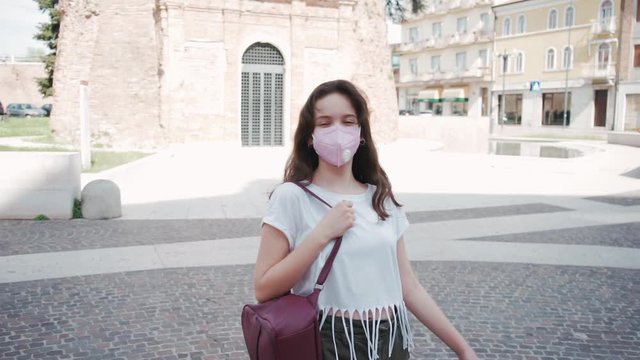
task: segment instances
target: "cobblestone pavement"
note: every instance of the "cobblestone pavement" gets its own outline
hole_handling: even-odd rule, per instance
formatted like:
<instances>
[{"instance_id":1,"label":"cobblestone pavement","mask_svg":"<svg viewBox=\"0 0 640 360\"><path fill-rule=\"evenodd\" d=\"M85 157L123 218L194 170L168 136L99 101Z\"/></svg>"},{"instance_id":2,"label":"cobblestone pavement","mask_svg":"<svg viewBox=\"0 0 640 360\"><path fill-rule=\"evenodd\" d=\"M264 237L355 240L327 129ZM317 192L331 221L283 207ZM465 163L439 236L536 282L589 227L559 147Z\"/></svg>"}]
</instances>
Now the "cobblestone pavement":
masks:
<instances>
[{"instance_id":1,"label":"cobblestone pavement","mask_svg":"<svg viewBox=\"0 0 640 360\"><path fill-rule=\"evenodd\" d=\"M247 359L239 322L242 304L254 301L252 287L253 265L207 267L152 270L0 284L0 359L67 358L98 359ZM546 360L640 360L640 270L504 263L427 261L412 263L424 285L477 351L481 359ZM0 221L0 255L18 254L243 237L258 235L260 219L230 219L222 220L48 221ZM476 238L471 240L616 246L639 248L640 222L603 225ZM407 213L412 223L548 213L573 214L572 210L545 204L521 205ZM416 346L412 354L413 359L456 359L455 354L413 319Z\"/></svg>"},{"instance_id":2,"label":"cobblestone pavement","mask_svg":"<svg viewBox=\"0 0 640 360\"><path fill-rule=\"evenodd\" d=\"M50 358L129 359L246 359L239 321L241 304L252 301L251 279L254 267L245 265L208 268L173 269L78 277L7 284L0 284L0 359ZM638 271L620 269L488 263L415 262L414 267L424 285L483 359L533 359L576 360L581 359L640 360L640 279ZM417 346L412 353L414 359L455 359L454 354L413 319Z\"/></svg>"},{"instance_id":3,"label":"cobblestone pavement","mask_svg":"<svg viewBox=\"0 0 640 360\"><path fill-rule=\"evenodd\" d=\"M637 179L640 179L640 167L637 167L621 175Z\"/></svg>"},{"instance_id":4,"label":"cobblestone pavement","mask_svg":"<svg viewBox=\"0 0 640 360\"><path fill-rule=\"evenodd\" d=\"M597 196L585 198L588 200L596 201L615 205L624 206L636 206L640 205L640 191L631 191L633 192L628 192L608 195L604 196Z\"/></svg>"},{"instance_id":5,"label":"cobblestone pavement","mask_svg":"<svg viewBox=\"0 0 640 360\"><path fill-rule=\"evenodd\" d=\"M243 237L259 235L260 219L256 218L250 219L212 219L190 220L128 220L106 221L77 220L69 221L0 221L0 256L74 250L156 244ZM511 215L537 214L568 211L572 210L552 205L535 203L527 204L433 211L408 212L407 216L411 223L415 223L497 217Z\"/></svg>"},{"instance_id":6,"label":"cobblestone pavement","mask_svg":"<svg viewBox=\"0 0 640 360\"><path fill-rule=\"evenodd\" d=\"M504 235L461 239L467 241L490 241L509 242L532 243L553 243L606 246L636 248L640 248L640 222L618 224L591 226L584 227L563 229Z\"/></svg>"},{"instance_id":7,"label":"cobblestone pavement","mask_svg":"<svg viewBox=\"0 0 640 360\"><path fill-rule=\"evenodd\" d=\"M254 236L259 235L260 219L203 219L201 220L126 220L106 221L96 220L48 221L0 221L0 256L58 251L77 250L168 243Z\"/></svg>"}]
</instances>

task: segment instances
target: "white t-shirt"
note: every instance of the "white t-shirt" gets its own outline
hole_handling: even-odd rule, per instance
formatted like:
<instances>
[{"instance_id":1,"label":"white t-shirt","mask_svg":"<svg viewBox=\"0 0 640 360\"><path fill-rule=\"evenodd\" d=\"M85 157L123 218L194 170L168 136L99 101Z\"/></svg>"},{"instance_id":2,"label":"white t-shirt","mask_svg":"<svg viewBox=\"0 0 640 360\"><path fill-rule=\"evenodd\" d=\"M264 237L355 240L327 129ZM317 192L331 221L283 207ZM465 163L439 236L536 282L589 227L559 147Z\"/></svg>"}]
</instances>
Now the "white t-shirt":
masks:
<instances>
[{"instance_id":1,"label":"white t-shirt","mask_svg":"<svg viewBox=\"0 0 640 360\"><path fill-rule=\"evenodd\" d=\"M412 347L411 333L408 321L407 310L403 302L401 281L397 259L397 242L409 225L408 221L403 211L387 199L385 208L390 216L385 220L381 220L371 204L376 187L369 184L365 193L353 195L333 193L311 183L308 188L333 206L344 199L352 202L356 217L354 226L345 232L341 245L331 270L318 299L318 306L324 313L323 323L329 313L334 321L337 311L348 317L355 312L359 314L370 314L369 318L362 321L380 321L381 317L388 318L399 327L403 334L405 347ZM281 230L288 240L291 251L304 240L330 209L325 205L292 183L283 183L276 188L271 197L263 222ZM322 250L319 256L292 289L292 293L305 296L311 293L320 272L333 247L333 241ZM371 334L370 350L375 351L377 335Z\"/></svg>"}]
</instances>

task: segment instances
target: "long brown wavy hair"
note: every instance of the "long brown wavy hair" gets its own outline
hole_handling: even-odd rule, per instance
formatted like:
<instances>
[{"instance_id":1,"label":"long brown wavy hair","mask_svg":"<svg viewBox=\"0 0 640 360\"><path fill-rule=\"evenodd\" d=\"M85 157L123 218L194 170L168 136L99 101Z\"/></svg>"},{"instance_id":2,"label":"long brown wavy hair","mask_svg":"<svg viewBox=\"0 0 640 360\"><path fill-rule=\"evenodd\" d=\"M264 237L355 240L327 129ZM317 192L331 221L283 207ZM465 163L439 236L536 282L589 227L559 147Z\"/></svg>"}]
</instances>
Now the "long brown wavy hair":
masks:
<instances>
[{"instance_id":1,"label":"long brown wavy hair","mask_svg":"<svg viewBox=\"0 0 640 360\"><path fill-rule=\"evenodd\" d=\"M315 126L315 106L317 101L330 94L337 93L341 94L348 98L356 113L361 130L361 136L364 140L364 144L360 145L353 158L352 171L355 179L360 182L375 185L376 189L372 199L372 206L380 218L384 220L390 216L384 208L384 203L388 197L397 206L401 206L396 200L391 189L391 185L385 172L379 164L377 152L371 134L368 105L364 96L351 82L344 80L335 80L321 84L313 90L300 112L298 127L295 133L293 150L286 164L284 175L284 182L297 181L310 182L319 163L318 156L313 148L309 145Z\"/></svg>"}]
</instances>

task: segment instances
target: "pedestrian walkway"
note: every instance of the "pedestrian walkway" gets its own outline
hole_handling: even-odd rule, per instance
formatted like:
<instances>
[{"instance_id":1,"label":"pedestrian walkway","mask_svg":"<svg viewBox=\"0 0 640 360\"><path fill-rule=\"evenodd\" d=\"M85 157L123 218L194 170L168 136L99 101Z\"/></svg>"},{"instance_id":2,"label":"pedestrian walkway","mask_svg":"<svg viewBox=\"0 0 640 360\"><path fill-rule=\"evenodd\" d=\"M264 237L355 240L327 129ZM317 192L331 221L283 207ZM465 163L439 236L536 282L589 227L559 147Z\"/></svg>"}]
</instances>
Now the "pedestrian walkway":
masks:
<instances>
[{"instance_id":1,"label":"pedestrian walkway","mask_svg":"<svg viewBox=\"0 0 640 360\"><path fill-rule=\"evenodd\" d=\"M561 265L597 266L637 269L640 265L634 227L640 220L640 193L640 180L620 175L637 167L640 149L593 142L579 146L592 148L585 157L569 159L549 159L438 152L427 142L406 139L380 146L380 157L394 185L394 190L413 224L405 236L411 260L513 262ZM0 282L9 282L178 267L213 266L253 263L256 257L260 217L264 213L269 192L278 184L289 150L285 148L240 148L228 143L179 145L153 156L100 174L83 174L84 183L96 178L108 178L120 185L123 196L124 215L122 220L106 223L79 221L32 225L27 228L7 223L1 228L17 235L8 237L0 262ZM632 226L612 240L609 235L622 226ZM65 242L65 234L75 229L79 232L72 242ZM31 234L35 242L20 241ZM623 203L601 200L622 198ZM173 223L161 223L162 219L174 219ZM176 221L184 221L176 232ZM104 232L105 236L91 236L96 232ZM42 230L53 233L43 237Z\"/></svg>"},{"instance_id":2,"label":"pedestrian walkway","mask_svg":"<svg viewBox=\"0 0 640 360\"><path fill-rule=\"evenodd\" d=\"M83 184L95 178L111 178L122 188L124 218L112 221L0 221L0 358L247 359L239 326L239 313L243 303L253 302L252 277L259 237L259 225L270 191L279 183L288 149L240 149L228 144L198 144L171 148L150 157L100 174L83 174ZM567 159L525 158L437 152L427 143L407 139L380 147L380 157L411 224L405 235L409 256L420 280L483 359L570 359L640 360L640 298L636 295L640 284L640 179L624 175L639 167L640 149L594 143L584 144L598 150L583 158ZM412 318L417 348L411 353L414 359L452 359L456 356Z\"/></svg>"}]
</instances>

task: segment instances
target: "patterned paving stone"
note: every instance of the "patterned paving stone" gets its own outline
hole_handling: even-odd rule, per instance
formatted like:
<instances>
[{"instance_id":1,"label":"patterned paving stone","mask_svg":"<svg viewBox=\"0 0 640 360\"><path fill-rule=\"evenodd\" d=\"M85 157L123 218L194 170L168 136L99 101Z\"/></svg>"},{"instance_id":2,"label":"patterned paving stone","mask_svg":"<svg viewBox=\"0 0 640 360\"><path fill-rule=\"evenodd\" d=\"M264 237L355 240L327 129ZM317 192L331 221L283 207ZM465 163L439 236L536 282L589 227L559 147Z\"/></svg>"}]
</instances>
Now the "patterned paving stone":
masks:
<instances>
[{"instance_id":1,"label":"patterned paving stone","mask_svg":"<svg viewBox=\"0 0 640 360\"><path fill-rule=\"evenodd\" d=\"M0 221L0 256L35 253L88 249L169 243L255 236L259 235L260 219L203 219L201 220L127 220L99 221L85 220L59 221Z\"/></svg>"},{"instance_id":2,"label":"patterned paving stone","mask_svg":"<svg viewBox=\"0 0 640 360\"><path fill-rule=\"evenodd\" d=\"M640 167L638 167L636 168L631 170L627 172L622 174L623 176L632 177L630 178L640 179Z\"/></svg>"},{"instance_id":3,"label":"patterned paving stone","mask_svg":"<svg viewBox=\"0 0 640 360\"><path fill-rule=\"evenodd\" d=\"M172 269L56 279L0 285L0 359L35 358L156 359L247 359L239 324L241 305L252 300L251 280L254 267L245 265L207 268ZM640 360L640 271L618 269L483 263L419 262L413 265L424 285L478 352L481 359L532 359L579 360L583 359ZM455 355L414 320L416 346L412 359L455 359Z\"/></svg>"},{"instance_id":4,"label":"patterned paving stone","mask_svg":"<svg viewBox=\"0 0 640 360\"><path fill-rule=\"evenodd\" d=\"M593 245L634 248L640 248L640 222L592 226L576 228L571 228L524 233L502 235L461 239L467 241L517 242L520 243L542 243L565 244Z\"/></svg>"},{"instance_id":5,"label":"patterned paving stone","mask_svg":"<svg viewBox=\"0 0 640 360\"><path fill-rule=\"evenodd\" d=\"M0 221L0 256L49 252L170 243L245 237L259 235L261 219L257 218L249 219L209 219L187 220L129 220L99 221L83 220L61 221ZM455 220L565 211L571 210L545 204L524 204L520 205L488 207L439 211L407 212L410 222L414 223Z\"/></svg>"},{"instance_id":6,"label":"patterned paving stone","mask_svg":"<svg viewBox=\"0 0 640 360\"><path fill-rule=\"evenodd\" d=\"M630 192L626 192L604 196L589 197L584 199L615 205L624 206L636 206L640 205L640 191L634 191Z\"/></svg>"},{"instance_id":7,"label":"patterned paving stone","mask_svg":"<svg viewBox=\"0 0 640 360\"><path fill-rule=\"evenodd\" d=\"M573 211L572 209L541 203L534 203L532 204L508 205L503 206L481 207L465 209L459 209L432 211L411 212L407 213L407 217L411 223L418 223L470 219L522 215Z\"/></svg>"}]
</instances>

